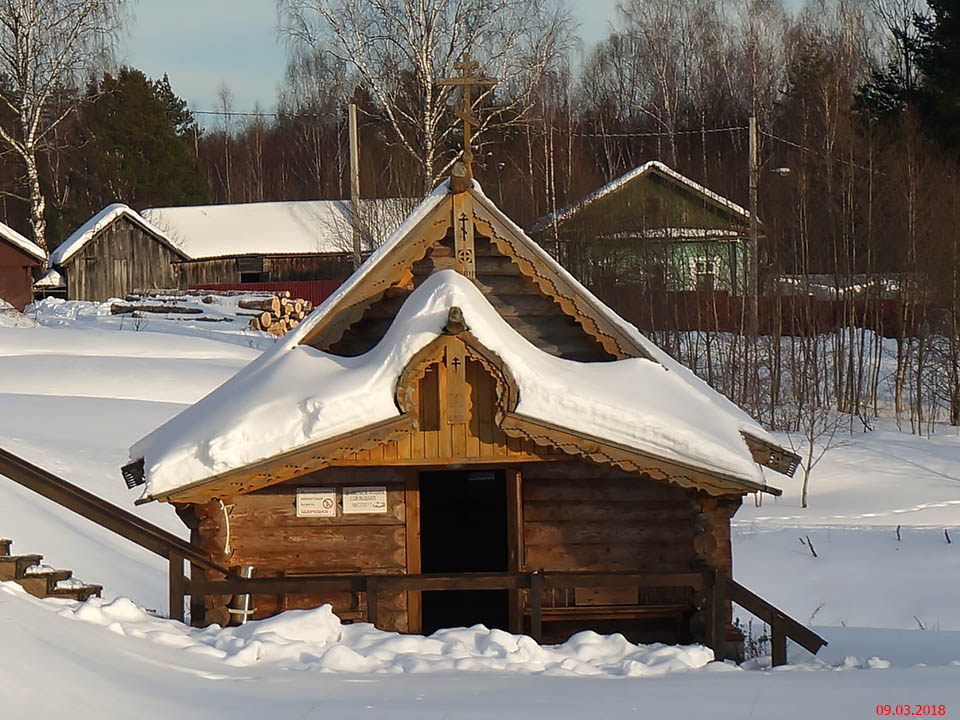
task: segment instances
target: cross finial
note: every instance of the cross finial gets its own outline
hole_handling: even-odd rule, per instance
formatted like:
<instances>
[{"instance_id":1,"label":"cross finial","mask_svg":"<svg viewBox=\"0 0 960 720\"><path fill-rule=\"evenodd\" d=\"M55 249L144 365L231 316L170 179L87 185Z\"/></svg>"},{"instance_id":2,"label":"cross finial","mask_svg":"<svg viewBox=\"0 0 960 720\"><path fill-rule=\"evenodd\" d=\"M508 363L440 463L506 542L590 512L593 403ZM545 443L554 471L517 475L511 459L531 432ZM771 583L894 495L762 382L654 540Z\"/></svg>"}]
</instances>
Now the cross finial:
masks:
<instances>
[{"instance_id":1,"label":"cross finial","mask_svg":"<svg viewBox=\"0 0 960 720\"><path fill-rule=\"evenodd\" d=\"M441 78L436 81L438 85L462 86L464 104L463 109L456 109L456 116L463 121L464 125L463 142L464 142L463 161L467 171L467 178L473 178L472 165L473 155L471 147L471 134L472 126L479 126L481 122L472 115L472 86L493 86L498 81L494 78L473 75L473 71L478 69L479 65L476 61L470 60L468 52L464 52L461 61L454 63L454 69L461 72L460 77L448 78Z\"/></svg>"}]
</instances>

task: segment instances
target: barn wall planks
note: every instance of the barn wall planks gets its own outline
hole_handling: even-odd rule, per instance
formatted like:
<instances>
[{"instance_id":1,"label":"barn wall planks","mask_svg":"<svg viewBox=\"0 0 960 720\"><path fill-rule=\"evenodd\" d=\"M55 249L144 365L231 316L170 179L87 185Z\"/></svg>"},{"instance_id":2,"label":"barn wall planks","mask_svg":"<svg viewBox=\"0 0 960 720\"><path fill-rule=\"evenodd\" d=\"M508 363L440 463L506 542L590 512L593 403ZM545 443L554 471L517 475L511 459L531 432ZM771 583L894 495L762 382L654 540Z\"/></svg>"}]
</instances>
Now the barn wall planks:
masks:
<instances>
[{"instance_id":1,"label":"barn wall planks","mask_svg":"<svg viewBox=\"0 0 960 720\"><path fill-rule=\"evenodd\" d=\"M120 216L98 233L96 238L88 243L65 263L68 299L104 301L112 297L122 297L135 288L176 288L182 286L172 263L181 256L125 217Z\"/></svg>"},{"instance_id":2,"label":"barn wall planks","mask_svg":"<svg viewBox=\"0 0 960 720\"><path fill-rule=\"evenodd\" d=\"M318 254L316 255L303 255L281 256L264 255L255 257L237 256L201 259L179 262L177 266L186 286L243 282L238 257L261 261L255 266L263 268L257 272L260 281L274 282L278 281L343 280L353 271L349 255L335 254Z\"/></svg>"}]
</instances>

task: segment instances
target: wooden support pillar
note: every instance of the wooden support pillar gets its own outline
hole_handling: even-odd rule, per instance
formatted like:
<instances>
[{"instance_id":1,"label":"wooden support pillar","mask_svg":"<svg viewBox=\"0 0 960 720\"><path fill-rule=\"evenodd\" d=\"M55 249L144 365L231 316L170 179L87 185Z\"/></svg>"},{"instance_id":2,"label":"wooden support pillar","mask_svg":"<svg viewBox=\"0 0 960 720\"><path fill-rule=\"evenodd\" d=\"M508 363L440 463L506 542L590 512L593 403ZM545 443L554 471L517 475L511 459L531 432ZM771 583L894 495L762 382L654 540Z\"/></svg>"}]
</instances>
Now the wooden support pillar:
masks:
<instances>
[{"instance_id":1,"label":"wooden support pillar","mask_svg":"<svg viewBox=\"0 0 960 720\"><path fill-rule=\"evenodd\" d=\"M376 627L378 620L378 583L377 579L372 577L367 579L366 584L366 601L367 621Z\"/></svg>"},{"instance_id":2,"label":"wooden support pillar","mask_svg":"<svg viewBox=\"0 0 960 720\"><path fill-rule=\"evenodd\" d=\"M542 642L542 610L543 588L543 577L541 571L534 571L530 576L530 587L531 631L530 636L539 643Z\"/></svg>"},{"instance_id":3,"label":"wooden support pillar","mask_svg":"<svg viewBox=\"0 0 960 720\"><path fill-rule=\"evenodd\" d=\"M168 554L169 562L169 604L168 615L172 620L184 621L184 600L187 588L187 582L184 576L184 556L172 550Z\"/></svg>"},{"instance_id":4,"label":"wooden support pillar","mask_svg":"<svg viewBox=\"0 0 960 720\"><path fill-rule=\"evenodd\" d=\"M190 596L190 609L191 625L194 627L206 627L206 596L202 594L191 591ZM200 567L191 563L190 568L190 580L204 578L204 570Z\"/></svg>"},{"instance_id":5,"label":"wooden support pillar","mask_svg":"<svg viewBox=\"0 0 960 720\"><path fill-rule=\"evenodd\" d=\"M720 571L714 571L711 591L710 614L710 643L715 655L716 660L725 660L725 632L726 628L725 595L724 591L727 577Z\"/></svg>"},{"instance_id":6,"label":"wooden support pillar","mask_svg":"<svg viewBox=\"0 0 960 720\"><path fill-rule=\"evenodd\" d=\"M514 572L521 572L523 568L523 514L522 491L522 475L520 469L506 469L507 494L508 570ZM523 596L521 590L510 590L509 595L509 631L516 634L522 633L523 605Z\"/></svg>"},{"instance_id":7,"label":"wooden support pillar","mask_svg":"<svg viewBox=\"0 0 960 720\"><path fill-rule=\"evenodd\" d=\"M778 614L774 614L770 624L771 644L771 662L772 668L787 664L786 641L786 637L783 617Z\"/></svg>"},{"instance_id":8,"label":"wooden support pillar","mask_svg":"<svg viewBox=\"0 0 960 720\"><path fill-rule=\"evenodd\" d=\"M405 505L406 570L407 574L421 574L420 517L419 473L417 469L409 469L406 474L404 495ZM422 603L420 591L407 591L408 633L422 633Z\"/></svg>"}]
</instances>

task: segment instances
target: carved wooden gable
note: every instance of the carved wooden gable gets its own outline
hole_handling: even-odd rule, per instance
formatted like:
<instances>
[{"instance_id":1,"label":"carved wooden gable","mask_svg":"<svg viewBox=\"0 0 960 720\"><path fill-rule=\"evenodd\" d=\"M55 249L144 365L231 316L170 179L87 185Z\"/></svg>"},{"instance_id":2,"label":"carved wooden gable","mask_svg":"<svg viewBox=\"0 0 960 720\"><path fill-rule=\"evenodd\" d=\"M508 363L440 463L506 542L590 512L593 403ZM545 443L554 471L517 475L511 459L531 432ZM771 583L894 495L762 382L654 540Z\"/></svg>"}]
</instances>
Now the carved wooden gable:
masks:
<instances>
[{"instance_id":1,"label":"carved wooden gable","mask_svg":"<svg viewBox=\"0 0 960 720\"><path fill-rule=\"evenodd\" d=\"M644 355L644 351L593 307L580 288L550 265L532 241L481 196L469 191L448 195L384 257L326 316L303 342L325 351L348 356L363 354L379 343L408 295L432 273L451 268L471 279L502 317L532 344L555 356L591 363Z\"/></svg>"}]
</instances>

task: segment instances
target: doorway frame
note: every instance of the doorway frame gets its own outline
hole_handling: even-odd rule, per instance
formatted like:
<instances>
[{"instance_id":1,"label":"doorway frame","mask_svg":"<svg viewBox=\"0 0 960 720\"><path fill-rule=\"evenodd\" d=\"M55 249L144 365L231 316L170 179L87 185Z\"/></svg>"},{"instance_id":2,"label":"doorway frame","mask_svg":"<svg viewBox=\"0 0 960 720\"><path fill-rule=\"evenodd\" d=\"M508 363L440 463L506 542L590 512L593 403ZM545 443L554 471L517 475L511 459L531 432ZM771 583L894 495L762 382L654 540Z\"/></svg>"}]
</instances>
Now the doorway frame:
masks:
<instances>
[{"instance_id":1,"label":"doorway frame","mask_svg":"<svg viewBox=\"0 0 960 720\"><path fill-rule=\"evenodd\" d=\"M524 564L522 480L521 468L495 464L471 465L469 469L502 471L505 475L507 522L507 571L522 571ZM464 469L462 465L422 466L410 468L406 474L404 491L405 509L406 574L420 574L422 566L421 547L420 472L459 471ZM523 596L521 590L509 590L508 607L509 632L517 634L522 633L523 613ZM422 610L421 591L407 591L406 598L409 633L422 633Z\"/></svg>"}]
</instances>

